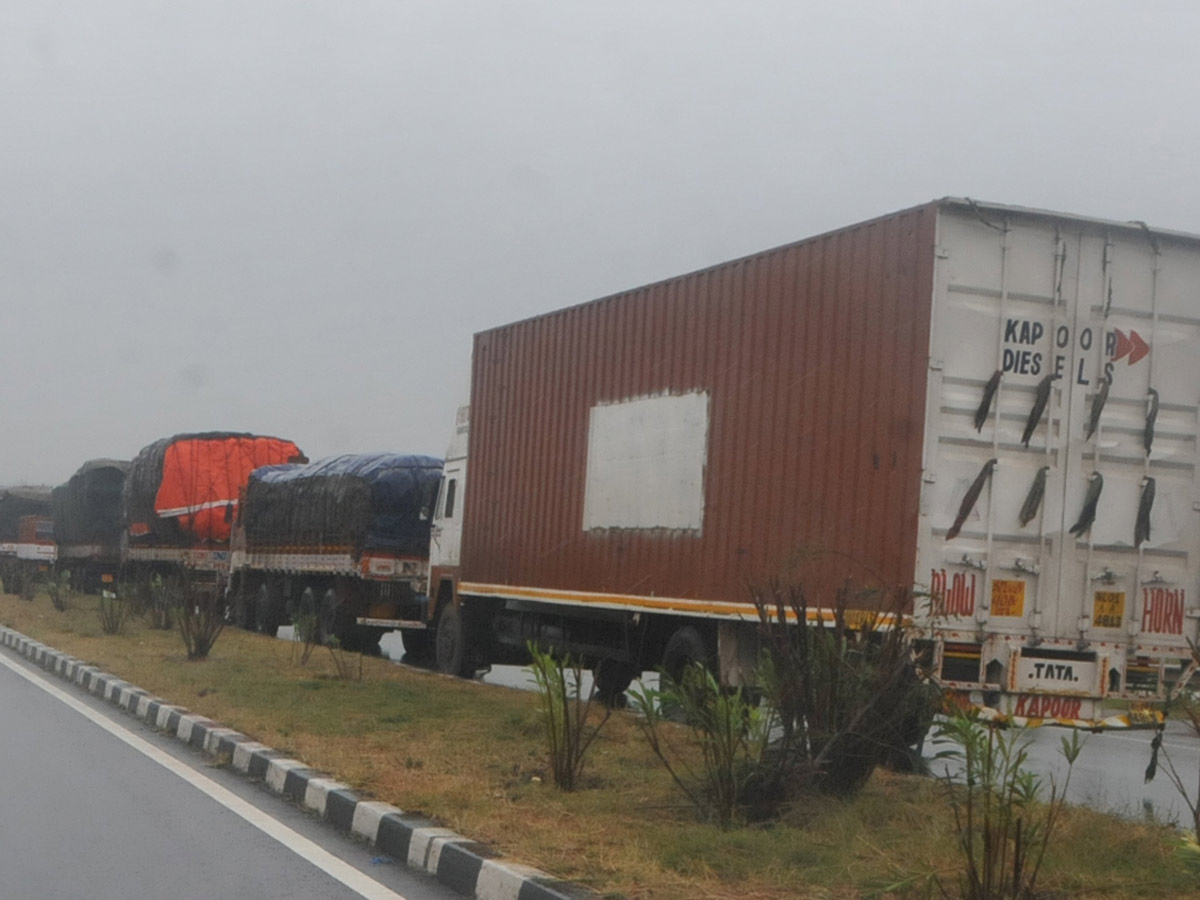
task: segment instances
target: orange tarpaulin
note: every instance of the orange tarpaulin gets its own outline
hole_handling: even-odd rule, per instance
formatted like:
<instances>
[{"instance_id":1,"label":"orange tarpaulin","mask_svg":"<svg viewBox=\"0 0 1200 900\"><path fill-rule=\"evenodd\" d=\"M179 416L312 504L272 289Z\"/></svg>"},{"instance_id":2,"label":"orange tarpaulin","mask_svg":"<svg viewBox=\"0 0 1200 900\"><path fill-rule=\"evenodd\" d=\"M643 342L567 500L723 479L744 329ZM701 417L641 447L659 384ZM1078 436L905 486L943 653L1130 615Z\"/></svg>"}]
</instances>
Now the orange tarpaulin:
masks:
<instances>
[{"instance_id":1,"label":"orange tarpaulin","mask_svg":"<svg viewBox=\"0 0 1200 900\"><path fill-rule=\"evenodd\" d=\"M202 541L226 541L230 538L232 514L252 470L261 466L285 463L303 456L298 447L292 442L270 437L232 436L218 439L183 439L171 444L164 454L161 480L155 499L155 513L162 518L177 518L181 528Z\"/></svg>"}]
</instances>

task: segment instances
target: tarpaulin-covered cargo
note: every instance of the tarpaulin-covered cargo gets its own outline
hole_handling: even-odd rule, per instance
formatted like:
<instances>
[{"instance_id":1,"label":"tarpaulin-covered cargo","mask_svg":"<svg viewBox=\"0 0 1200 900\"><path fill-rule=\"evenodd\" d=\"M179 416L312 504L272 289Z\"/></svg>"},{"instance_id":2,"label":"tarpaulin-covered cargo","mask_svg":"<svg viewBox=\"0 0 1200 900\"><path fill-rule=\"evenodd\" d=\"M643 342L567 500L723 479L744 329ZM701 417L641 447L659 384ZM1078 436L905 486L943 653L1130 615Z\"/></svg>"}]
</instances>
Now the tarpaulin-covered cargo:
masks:
<instances>
[{"instance_id":1,"label":"tarpaulin-covered cargo","mask_svg":"<svg viewBox=\"0 0 1200 900\"><path fill-rule=\"evenodd\" d=\"M18 540L20 519L25 516L35 515L49 516L51 507L51 488L42 486L25 486L21 487L0 488L0 542L14 542Z\"/></svg>"},{"instance_id":2,"label":"tarpaulin-covered cargo","mask_svg":"<svg viewBox=\"0 0 1200 900\"><path fill-rule=\"evenodd\" d=\"M356 550L381 550L424 555L428 549L432 501L442 469L442 461L429 456L393 454L342 455L304 465L269 466L252 472L241 513L248 544L282 546L347 546Z\"/></svg>"},{"instance_id":3,"label":"tarpaulin-covered cargo","mask_svg":"<svg viewBox=\"0 0 1200 900\"><path fill-rule=\"evenodd\" d=\"M234 510L251 471L262 466L304 461L303 453L293 442L278 438L241 433L211 432L198 434L184 434L160 440L144 448L131 463L123 493L124 520L131 543L159 543L228 542Z\"/></svg>"},{"instance_id":4,"label":"tarpaulin-covered cargo","mask_svg":"<svg viewBox=\"0 0 1200 900\"><path fill-rule=\"evenodd\" d=\"M130 465L128 461L98 459L85 462L67 482L53 489L51 504L57 539L63 545L86 544L116 546L119 542L122 525L121 510L122 491Z\"/></svg>"}]
</instances>

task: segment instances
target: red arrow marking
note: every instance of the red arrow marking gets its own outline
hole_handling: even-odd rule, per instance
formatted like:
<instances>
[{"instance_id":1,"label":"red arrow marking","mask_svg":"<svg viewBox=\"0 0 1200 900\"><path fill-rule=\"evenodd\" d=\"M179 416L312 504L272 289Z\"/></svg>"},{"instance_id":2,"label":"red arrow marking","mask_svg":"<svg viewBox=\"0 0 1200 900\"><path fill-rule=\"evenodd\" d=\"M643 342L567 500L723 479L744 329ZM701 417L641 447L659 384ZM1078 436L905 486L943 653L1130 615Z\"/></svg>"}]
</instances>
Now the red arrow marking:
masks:
<instances>
[{"instance_id":1,"label":"red arrow marking","mask_svg":"<svg viewBox=\"0 0 1200 900\"><path fill-rule=\"evenodd\" d=\"M1129 355L1129 365L1135 364L1147 355L1150 351L1150 347L1141 337L1136 331L1131 330L1130 335L1130 339L1132 343L1132 349Z\"/></svg>"},{"instance_id":2,"label":"red arrow marking","mask_svg":"<svg viewBox=\"0 0 1200 900\"><path fill-rule=\"evenodd\" d=\"M1133 347L1132 342L1118 329L1114 329L1116 337L1116 347L1114 361L1119 360L1129 354Z\"/></svg>"}]
</instances>

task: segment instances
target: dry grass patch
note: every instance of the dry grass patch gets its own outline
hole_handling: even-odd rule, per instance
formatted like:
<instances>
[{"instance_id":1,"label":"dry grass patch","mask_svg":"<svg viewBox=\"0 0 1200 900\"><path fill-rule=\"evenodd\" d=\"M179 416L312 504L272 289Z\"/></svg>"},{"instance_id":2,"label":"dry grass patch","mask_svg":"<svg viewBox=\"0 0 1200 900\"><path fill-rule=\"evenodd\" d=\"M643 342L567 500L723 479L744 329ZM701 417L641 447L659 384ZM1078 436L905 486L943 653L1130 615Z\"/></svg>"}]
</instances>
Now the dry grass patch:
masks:
<instances>
[{"instance_id":1,"label":"dry grass patch","mask_svg":"<svg viewBox=\"0 0 1200 900\"><path fill-rule=\"evenodd\" d=\"M921 875L936 873L952 886L957 864L950 816L940 787L931 780L879 772L852 803L819 797L797 808L775 827L724 831L699 822L650 753L629 713L615 714L590 750L580 791L561 794L550 783L535 695L418 671L377 659L365 659L362 681L338 679L327 653L316 652L304 668L295 664L289 643L228 628L205 661L188 661L179 634L154 630L134 619L125 635L103 635L93 597L78 597L67 612L55 611L44 597L31 604L1 596L0 622L201 714L217 720L353 785L362 794L431 816L463 835L485 842L514 859L632 900L665 900L823 898L924 897ZM1063 820L1061 840L1053 846L1040 884L1047 897L1114 899L1196 897L1196 887L1172 853L1172 831L1073 809ZM909 879L908 887L885 892Z\"/></svg>"}]
</instances>

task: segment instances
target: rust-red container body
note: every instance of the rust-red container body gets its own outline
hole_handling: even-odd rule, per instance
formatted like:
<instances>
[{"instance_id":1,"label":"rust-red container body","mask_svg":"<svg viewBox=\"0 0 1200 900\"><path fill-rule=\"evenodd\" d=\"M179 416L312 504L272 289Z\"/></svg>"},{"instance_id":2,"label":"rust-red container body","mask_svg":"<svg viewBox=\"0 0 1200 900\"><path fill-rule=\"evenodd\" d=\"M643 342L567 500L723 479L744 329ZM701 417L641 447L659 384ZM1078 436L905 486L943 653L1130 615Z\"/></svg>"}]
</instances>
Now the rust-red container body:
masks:
<instances>
[{"instance_id":1,"label":"rust-red container body","mask_svg":"<svg viewBox=\"0 0 1200 900\"><path fill-rule=\"evenodd\" d=\"M476 585L503 586L509 597L527 589L751 605L750 585L776 581L803 585L811 605L830 606L837 588L912 587L917 545L937 205L930 204L680 277L478 334L474 345L470 444L461 579ZM660 431L649 447L639 447L626 425L648 419Z\"/></svg>"}]
</instances>

